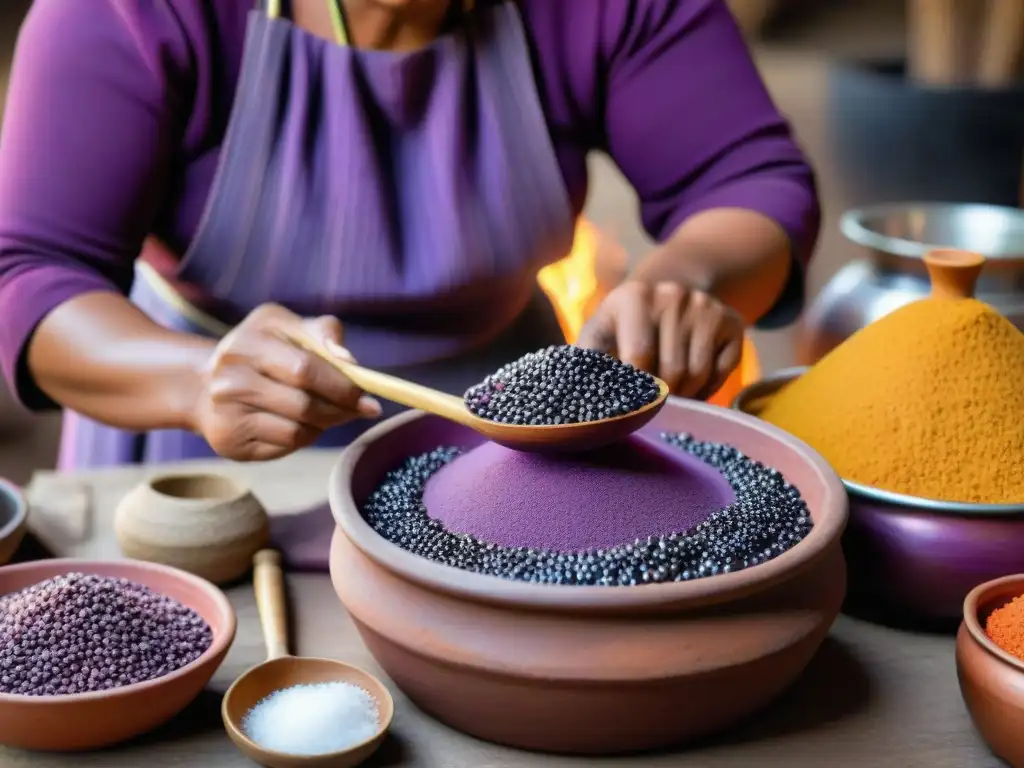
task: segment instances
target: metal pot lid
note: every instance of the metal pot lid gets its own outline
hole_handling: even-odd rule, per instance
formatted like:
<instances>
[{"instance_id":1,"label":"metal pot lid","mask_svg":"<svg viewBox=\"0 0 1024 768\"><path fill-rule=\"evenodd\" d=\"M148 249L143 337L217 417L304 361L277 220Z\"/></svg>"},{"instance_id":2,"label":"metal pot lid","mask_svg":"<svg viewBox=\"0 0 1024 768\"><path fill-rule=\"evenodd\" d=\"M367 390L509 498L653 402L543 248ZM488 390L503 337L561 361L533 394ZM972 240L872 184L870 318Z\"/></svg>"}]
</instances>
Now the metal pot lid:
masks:
<instances>
[{"instance_id":1,"label":"metal pot lid","mask_svg":"<svg viewBox=\"0 0 1024 768\"><path fill-rule=\"evenodd\" d=\"M880 252L904 257L919 258L933 248L955 248L976 252L993 261L1012 262L1024 259L1024 210L987 204L931 203L911 203L884 204L852 210L843 214L839 223L842 233L853 242Z\"/></svg>"}]
</instances>

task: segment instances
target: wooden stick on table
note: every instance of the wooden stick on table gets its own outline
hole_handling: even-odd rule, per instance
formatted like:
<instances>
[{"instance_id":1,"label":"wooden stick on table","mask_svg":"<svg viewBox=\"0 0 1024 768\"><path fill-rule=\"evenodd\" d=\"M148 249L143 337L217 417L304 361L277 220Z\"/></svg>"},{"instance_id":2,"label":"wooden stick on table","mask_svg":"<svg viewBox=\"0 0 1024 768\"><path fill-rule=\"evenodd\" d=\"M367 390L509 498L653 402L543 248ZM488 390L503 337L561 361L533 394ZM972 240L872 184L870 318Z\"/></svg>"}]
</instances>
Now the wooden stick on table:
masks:
<instances>
[{"instance_id":1,"label":"wooden stick on table","mask_svg":"<svg viewBox=\"0 0 1024 768\"><path fill-rule=\"evenodd\" d=\"M974 48L976 40L975 22L980 6L978 0L908 0L909 39L909 72L912 79L923 84L935 86L951 86L969 82L973 77L975 65Z\"/></svg>"},{"instance_id":2,"label":"wooden stick on table","mask_svg":"<svg viewBox=\"0 0 1024 768\"><path fill-rule=\"evenodd\" d=\"M1007 87L1013 84L1018 74L1024 42L1024 0L988 0L986 17L981 36L981 44L978 67L978 82L986 87L995 88Z\"/></svg>"}]
</instances>

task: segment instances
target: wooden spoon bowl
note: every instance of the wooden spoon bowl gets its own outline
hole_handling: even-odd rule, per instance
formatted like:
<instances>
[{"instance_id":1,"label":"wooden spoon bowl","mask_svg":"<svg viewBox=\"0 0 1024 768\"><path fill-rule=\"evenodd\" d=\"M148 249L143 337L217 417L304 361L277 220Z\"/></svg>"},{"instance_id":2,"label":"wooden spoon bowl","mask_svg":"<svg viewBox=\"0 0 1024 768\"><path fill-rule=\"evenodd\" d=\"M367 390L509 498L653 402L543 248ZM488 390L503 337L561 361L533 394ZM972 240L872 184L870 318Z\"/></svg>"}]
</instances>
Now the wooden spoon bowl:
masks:
<instances>
[{"instance_id":1,"label":"wooden spoon bowl","mask_svg":"<svg viewBox=\"0 0 1024 768\"><path fill-rule=\"evenodd\" d=\"M338 370L364 391L402 405L436 415L469 428L493 442L514 450L540 453L573 452L597 448L620 440L644 427L655 417L664 405L669 394L668 384L658 378L659 394L654 401L631 413L595 421L571 424L537 426L504 424L479 417L468 410L462 398L364 367L335 355L316 340L304 335L293 335L290 341L320 357Z\"/></svg>"},{"instance_id":2,"label":"wooden spoon bowl","mask_svg":"<svg viewBox=\"0 0 1024 768\"><path fill-rule=\"evenodd\" d=\"M394 713L393 699L384 685L372 675L351 665L330 659L284 656L263 663L245 673L231 686L223 701L222 710L226 731L237 748L251 760L268 768L352 768L362 763L376 751L384 739ZM261 748L246 736L241 726L247 713L261 701L275 692L295 686L332 682L344 682L361 688L371 695L377 705L380 727L372 738L345 751L313 756L289 755Z\"/></svg>"},{"instance_id":3,"label":"wooden spoon bowl","mask_svg":"<svg viewBox=\"0 0 1024 768\"><path fill-rule=\"evenodd\" d=\"M253 559L255 595L268 655L268 660L248 670L234 682L225 695L221 707L222 720L229 737L239 750L254 762L267 768L354 768L376 752L385 737L394 713L393 699L385 686L371 674L348 664L330 659L296 657L289 654L287 609L280 553L267 549L256 553ZM371 696L377 708L378 726L374 735L364 741L341 750L315 755L288 754L261 747L246 735L243 726L246 715L262 700L274 693L294 686L338 682L347 683L361 688Z\"/></svg>"}]
</instances>

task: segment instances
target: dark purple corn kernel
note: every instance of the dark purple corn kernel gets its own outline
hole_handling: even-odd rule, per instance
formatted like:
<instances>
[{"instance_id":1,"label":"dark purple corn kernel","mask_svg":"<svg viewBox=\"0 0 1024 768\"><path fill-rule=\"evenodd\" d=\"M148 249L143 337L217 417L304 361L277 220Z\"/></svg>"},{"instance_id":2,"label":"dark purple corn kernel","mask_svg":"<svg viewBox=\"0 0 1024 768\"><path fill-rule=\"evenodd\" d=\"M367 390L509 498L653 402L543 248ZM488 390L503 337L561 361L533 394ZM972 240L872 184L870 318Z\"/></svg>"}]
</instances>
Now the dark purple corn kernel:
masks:
<instances>
[{"instance_id":1,"label":"dark purple corn kernel","mask_svg":"<svg viewBox=\"0 0 1024 768\"><path fill-rule=\"evenodd\" d=\"M504 547L445 529L442 523L430 517L422 499L427 480L462 452L456 447L443 447L409 459L390 473L366 501L361 509L364 518L379 535L412 553L446 565L476 573L539 584L602 586L627 586L690 580L736 571L766 562L796 545L812 530L811 515L798 490L778 472L726 445L697 441L685 434L663 434L662 439L718 470L734 490L735 502L715 512L690 530L637 540L610 548L576 552Z\"/></svg>"},{"instance_id":2,"label":"dark purple corn kernel","mask_svg":"<svg viewBox=\"0 0 1024 768\"><path fill-rule=\"evenodd\" d=\"M0 597L0 693L27 695L64 695L108 690L163 676L193 662L212 645L212 630L198 614L174 600L128 580L72 573Z\"/></svg>"},{"instance_id":3,"label":"dark purple corn kernel","mask_svg":"<svg viewBox=\"0 0 1024 768\"><path fill-rule=\"evenodd\" d=\"M494 422L531 426L541 426L589 422L632 413L655 401L659 395L658 383L653 376L606 354L562 344L531 353L503 367L466 391L464 398L467 408L477 416Z\"/></svg>"}]
</instances>

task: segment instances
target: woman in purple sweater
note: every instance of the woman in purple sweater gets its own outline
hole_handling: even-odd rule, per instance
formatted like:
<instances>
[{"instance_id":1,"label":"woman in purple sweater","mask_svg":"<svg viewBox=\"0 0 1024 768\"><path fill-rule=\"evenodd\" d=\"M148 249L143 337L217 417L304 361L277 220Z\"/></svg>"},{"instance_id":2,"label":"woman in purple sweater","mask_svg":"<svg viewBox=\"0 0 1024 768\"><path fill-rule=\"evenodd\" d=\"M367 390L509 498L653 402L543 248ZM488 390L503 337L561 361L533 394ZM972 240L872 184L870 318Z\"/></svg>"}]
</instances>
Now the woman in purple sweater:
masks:
<instances>
[{"instance_id":1,"label":"woman in purple sweater","mask_svg":"<svg viewBox=\"0 0 1024 768\"><path fill-rule=\"evenodd\" d=\"M636 189L644 225L660 244L605 301L579 340L658 373L683 396L708 396L738 363L745 324L787 322L799 311L803 273L817 233L818 212L811 172L764 87L722 0L476 0L263 0L55 0L36 0L19 38L0 149L0 364L11 387L26 406L68 408L61 458L63 468L219 455L239 460L267 460L311 444L343 445L382 409L329 366L281 340L281 330L301 327L367 363L456 393L511 358L561 339L553 313L536 286L537 270L567 254L587 189L585 157L590 150L607 151Z\"/></svg>"}]
</instances>

